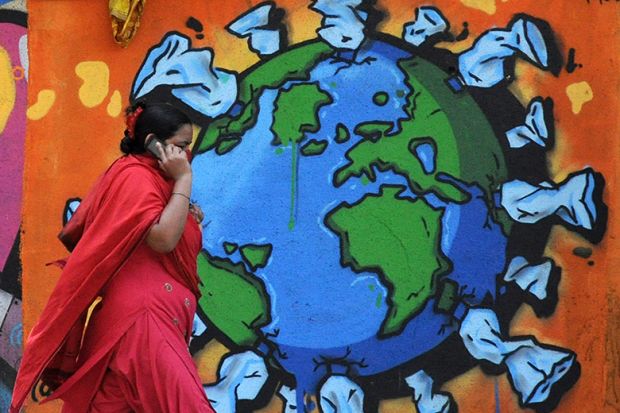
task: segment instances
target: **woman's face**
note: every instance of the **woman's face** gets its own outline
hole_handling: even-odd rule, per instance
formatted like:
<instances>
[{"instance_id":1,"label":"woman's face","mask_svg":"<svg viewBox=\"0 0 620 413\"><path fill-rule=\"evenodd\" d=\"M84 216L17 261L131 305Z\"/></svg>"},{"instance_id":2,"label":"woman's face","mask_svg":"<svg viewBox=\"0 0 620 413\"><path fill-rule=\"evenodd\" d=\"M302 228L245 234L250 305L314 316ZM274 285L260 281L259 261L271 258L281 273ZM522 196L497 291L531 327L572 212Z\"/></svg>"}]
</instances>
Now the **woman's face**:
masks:
<instances>
[{"instance_id":1,"label":"woman's face","mask_svg":"<svg viewBox=\"0 0 620 413\"><path fill-rule=\"evenodd\" d=\"M193 139L192 126L191 124L185 124L179 128L179 129L174 135L169 138L165 140L165 143L174 145L178 147L184 151L189 151Z\"/></svg>"}]
</instances>

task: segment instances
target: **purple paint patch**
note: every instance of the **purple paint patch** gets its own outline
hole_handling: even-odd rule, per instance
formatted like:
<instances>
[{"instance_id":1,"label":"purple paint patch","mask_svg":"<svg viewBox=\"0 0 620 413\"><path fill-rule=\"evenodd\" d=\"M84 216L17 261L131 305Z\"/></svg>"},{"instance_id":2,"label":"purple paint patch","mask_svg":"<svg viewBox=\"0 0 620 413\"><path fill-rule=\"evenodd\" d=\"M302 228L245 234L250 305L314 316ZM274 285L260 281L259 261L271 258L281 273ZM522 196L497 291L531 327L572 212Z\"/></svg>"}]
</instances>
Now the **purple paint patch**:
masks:
<instances>
[{"instance_id":1,"label":"purple paint patch","mask_svg":"<svg viewBox=\"0 0 620 413\"><path fill-rule=\"evenodd\" d=\"M0 271L3 270L19 229L22 197L24 149L27 103L27 77L23 76L15 80L16 94L15 103L4 130L0 135L0 197L2 201L2 207L0 211ZM11 23L0 23L0 44L9 54L13 68L21 65L19 49L19 39L27 33L26 27Z\"/></svg>"}]
</instances>

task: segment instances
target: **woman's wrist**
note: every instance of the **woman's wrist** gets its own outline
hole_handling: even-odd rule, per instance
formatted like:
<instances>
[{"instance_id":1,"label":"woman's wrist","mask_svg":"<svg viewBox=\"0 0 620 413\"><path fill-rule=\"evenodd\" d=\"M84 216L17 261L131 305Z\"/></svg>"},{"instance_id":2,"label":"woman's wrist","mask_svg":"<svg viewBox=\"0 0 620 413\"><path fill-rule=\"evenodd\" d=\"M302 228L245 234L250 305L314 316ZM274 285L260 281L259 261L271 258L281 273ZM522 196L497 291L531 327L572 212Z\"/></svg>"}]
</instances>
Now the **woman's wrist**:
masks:
<instances>
[{"instance_id":1,"label":"woman's wrist","mask_svg":"<svg viewBox=\"0 0 620 413\"><path fill-rule=\"evenodd\" d=\"M182 192L187 194L191 191L192 183L192 178L191 174L184 174L176 179L174 184L173 191L178 192Z\"/></svg>"},{"instance_id":2,"label":"woman's wrist","mask_svg":"<svg viewBox=\"0 0 620 413\"><path fill-rule=\"evenodd\" d=\"M191 194L191 189L192 185L191 174L187 175L184 175L178 178L175 182L172 192L173 195L177 193L177 196L186 198L189 205Z\"/></svg>"},{"instance_id":3,"label":"woman's wrist","mask_svg":"<svg viewBox=\"0 0 620 413\"><path fill-rule=\"evenodd\" d=\"M192 178L192 174L191 169L189 172L185 172L179 175L175 178L175 182L184 181L188 181L191 183Z\"/></svg>"},{"instance_id":4,"label":"woman's wrist","mask_svg":"<svg viewBox=\"0 0 620 413\"><path fill-rule=\"evenodd\" d=\"M176 195L187 199L188 203L191 203L190 196L185 194L186 193L178 192L172 192L171 195L172 196Z\"/></svg>"}]
</instances>

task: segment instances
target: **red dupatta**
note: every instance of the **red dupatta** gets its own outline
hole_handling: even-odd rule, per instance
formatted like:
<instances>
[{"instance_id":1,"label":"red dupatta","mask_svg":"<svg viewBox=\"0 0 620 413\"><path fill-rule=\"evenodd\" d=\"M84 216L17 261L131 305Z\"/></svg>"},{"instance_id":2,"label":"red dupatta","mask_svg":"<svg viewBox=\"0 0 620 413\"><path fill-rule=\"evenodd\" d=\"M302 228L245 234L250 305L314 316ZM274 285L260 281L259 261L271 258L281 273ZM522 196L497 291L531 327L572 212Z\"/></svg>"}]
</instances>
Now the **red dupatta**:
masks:
<instances>
[{"instance_id":1,"label":"red dupatta","mask_svg":"<svg viewBox=\"0 0 620 413\"><path fill-rule=\"evenodd\" d=\"M10 412L18 412L29 392L40 378L54 389L75 366L87 310L102 288L119 270L138 245L144 240L153 224L157 222L170 197L174 182L164 178L158 167L155 159L146 155L128 155L117 160L96 183L90 193L82 202L74 215L58 236L72 253L66 263L47 304L28 338L14 388ZM168 266L176 269L171 275L190 289L195 295L199 297L196 257L201 247L201 235L196 223L190 218L181 239L174 250L165 256Z\"/></svg>"}]
</instances>

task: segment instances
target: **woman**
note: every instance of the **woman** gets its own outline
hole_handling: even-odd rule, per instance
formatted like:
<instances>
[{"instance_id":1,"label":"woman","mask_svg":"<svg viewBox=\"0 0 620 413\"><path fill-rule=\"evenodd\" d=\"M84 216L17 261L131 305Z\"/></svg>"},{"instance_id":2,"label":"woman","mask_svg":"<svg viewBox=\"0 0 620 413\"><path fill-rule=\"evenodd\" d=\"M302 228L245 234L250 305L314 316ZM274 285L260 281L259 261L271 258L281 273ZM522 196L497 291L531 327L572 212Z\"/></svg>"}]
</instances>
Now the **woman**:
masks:
<instances>
[{"instance_id":1,"label":"woman","mask_svg":"<svg viewBox=\"0 0 620 413\"><path fill-rule=\"evenodd\" d=\"M117 160L98 181L58 237L72 253L43 313L28 338L13 394L11 412L18 412L25 398L39 379L55 391L47 400L63 399L63 412L212 412L187 347L197 300L199 295L196 259L201 247L200 210L190 205L192 174L189 162L189 147L192 141L192 125L185 115L170 105L138 103L127 110L127 130L120 146L125 155ZM163 140L165 147L157 142L160 160L145 151L145 147L154 137Z\"/></svg>"}]
</instances>

